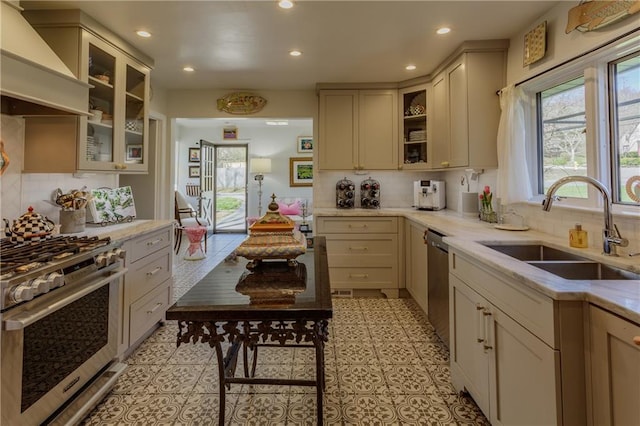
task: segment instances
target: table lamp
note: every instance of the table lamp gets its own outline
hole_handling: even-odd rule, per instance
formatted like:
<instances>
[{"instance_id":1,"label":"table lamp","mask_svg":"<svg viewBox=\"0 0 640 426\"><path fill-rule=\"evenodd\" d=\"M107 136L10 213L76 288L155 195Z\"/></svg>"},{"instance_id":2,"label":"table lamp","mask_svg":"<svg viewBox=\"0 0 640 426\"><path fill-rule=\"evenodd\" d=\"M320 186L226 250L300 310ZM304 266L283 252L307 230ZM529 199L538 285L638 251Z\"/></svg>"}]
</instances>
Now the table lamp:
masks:
<instances>
[{"instance_id":1,"label":"table lamp","mask_svg":"<svg viewBox=\"0 0 640 426\"><path fill-rule=\"evenodd\" d=\"M271 172L271 158L251 158L250 161L250 173L256 173L254 179L258 182L259 186L258 195L258 217L261 217L262 203L262 182L264 178L264 174Z\"/></svg>"}]
</instances>

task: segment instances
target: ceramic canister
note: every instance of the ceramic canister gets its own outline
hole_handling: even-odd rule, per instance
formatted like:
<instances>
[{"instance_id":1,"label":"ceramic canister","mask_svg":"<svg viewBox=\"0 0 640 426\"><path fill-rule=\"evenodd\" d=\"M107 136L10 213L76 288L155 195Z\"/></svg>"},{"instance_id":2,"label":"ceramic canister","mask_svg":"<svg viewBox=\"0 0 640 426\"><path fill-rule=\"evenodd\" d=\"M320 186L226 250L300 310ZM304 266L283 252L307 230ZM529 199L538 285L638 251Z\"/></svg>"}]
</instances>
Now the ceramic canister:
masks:
<instances>
[{"instance_id":1,"label":"ceramic canister","mask_svg":"<svg viewBox=\"0 0 640 426\"><path fill-rule=\"evenodd\" d=\"M76 233L85 231L86 215L86 209L82 208L77 210L60 210L60 222L61 226L60 231L63 234Z\"/></svg>"}]
</instances>

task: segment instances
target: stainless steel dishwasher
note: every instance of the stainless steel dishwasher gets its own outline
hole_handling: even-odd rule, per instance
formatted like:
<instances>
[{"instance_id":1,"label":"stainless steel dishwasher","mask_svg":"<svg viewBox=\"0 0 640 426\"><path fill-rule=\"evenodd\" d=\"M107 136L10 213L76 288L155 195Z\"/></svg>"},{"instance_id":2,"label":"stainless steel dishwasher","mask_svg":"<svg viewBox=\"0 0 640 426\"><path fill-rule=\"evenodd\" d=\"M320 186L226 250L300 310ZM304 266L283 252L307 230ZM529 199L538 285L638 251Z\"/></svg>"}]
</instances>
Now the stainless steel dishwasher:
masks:
<instances>
[{"instance_id":1,"label":"stainless steel dishwasher","mask_svg":"<svg viewBox=\"0 0 640 426\"><path fill-rule=\"evenodd\" d=\"M448 273L448 245L442 240L445 235L429 229L426 236L428 247L427 253L428 259L428 319L435 329L437 334L448 348L449 346L449 296Z\"/></svg>"}]
</instances>

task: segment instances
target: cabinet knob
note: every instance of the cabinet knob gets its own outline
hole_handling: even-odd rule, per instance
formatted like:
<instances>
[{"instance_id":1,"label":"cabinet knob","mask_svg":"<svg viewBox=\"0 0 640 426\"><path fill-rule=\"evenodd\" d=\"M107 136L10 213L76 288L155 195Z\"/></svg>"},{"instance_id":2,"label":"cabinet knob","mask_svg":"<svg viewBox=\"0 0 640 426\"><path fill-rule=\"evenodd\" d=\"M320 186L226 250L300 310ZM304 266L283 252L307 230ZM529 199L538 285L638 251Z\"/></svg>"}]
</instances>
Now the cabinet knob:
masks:
<instances>
[{"instance_id":1,"label":"cabinet knob","mask_svg":"<svg viewBox=\"0 0 640 426\"><path fill-rule=\"evenodd\" d=\"M640 336L634 336L633 340L634 344L640 346Z\"/></svg>"},{"instance_id":2,"label":"cabinet knob","mask_svg":"<svg viewBox=\"0 0 640 426\"><path fill-rule=\"evenodd\" d=\"M440 163L442 167L449 167L450 163L448 161L444 161Z\"/></svg>"}]
</instances>

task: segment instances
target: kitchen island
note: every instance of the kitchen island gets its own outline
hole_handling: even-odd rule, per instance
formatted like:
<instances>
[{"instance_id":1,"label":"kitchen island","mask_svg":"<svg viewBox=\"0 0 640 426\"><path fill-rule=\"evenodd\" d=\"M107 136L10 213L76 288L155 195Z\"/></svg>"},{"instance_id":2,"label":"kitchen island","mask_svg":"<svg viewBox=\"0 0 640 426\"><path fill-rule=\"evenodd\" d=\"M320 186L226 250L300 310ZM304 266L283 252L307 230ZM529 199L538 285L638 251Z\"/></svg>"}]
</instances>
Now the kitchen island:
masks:
<instances>
[{"instance_id":1,"label":"kitchen island","mask_svg":"<svg viewBox=\"0 0 640 426\"><path fill-rule=\"evenodd\" d=\"M324 344L328 338L328 322L332 315L332 306L328 271L325 239L318 236L314 249L297 258L296 266L289 266L286 261L265 261L250 271L246 269L247 260L224 262L215 268L166 311L167 320L178 320L179 326L177 344L188 343L203 343L215 348L218 364L220 401L219 424L224 425L225 393L230 384L263 384L315 386L317 394L317 425L323 425L324 355ZM316 380L257 378L255 374L259 346L284 347L298 347L303 346L315 348L316 366ZM244 377L234 377L240 349L243 355ZM250 351L252 355L251 366L249 362ZM223 344L226 350L223 354Z\"/></svg>"}]
</instances>

